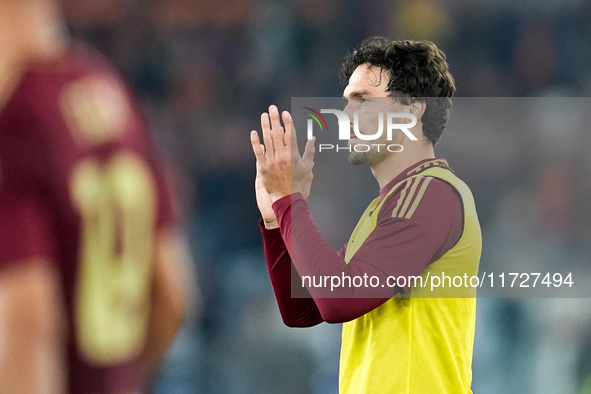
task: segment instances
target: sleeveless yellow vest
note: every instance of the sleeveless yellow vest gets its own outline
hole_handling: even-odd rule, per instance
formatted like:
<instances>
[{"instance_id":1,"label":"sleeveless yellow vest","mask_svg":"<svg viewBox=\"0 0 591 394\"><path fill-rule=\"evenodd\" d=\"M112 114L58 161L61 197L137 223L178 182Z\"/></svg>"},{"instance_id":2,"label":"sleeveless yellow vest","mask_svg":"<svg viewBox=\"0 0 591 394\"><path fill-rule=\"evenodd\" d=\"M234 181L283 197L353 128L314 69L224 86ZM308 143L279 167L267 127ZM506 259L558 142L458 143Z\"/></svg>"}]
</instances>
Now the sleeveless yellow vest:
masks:
<instances>
[{"instance_id":1,"label":"sleeveless yellow vest","mask_svg":"<svg viewBox=\"0 0 591 394\"><path fill-rule=\"evenodd\" d=\"M352 321L343 324L339 385L340 393L353 394L444 394L471 393L472 374L471 370L475 325L476 303L476 289L469 287L452 287L440 288L433 292L429 286L421 287L412 287L409 295L394 297L372 311ZM448 183L458 192L463 208L463 231L459 241L439 259L430 264L421 274L425 282L432 275L456 276L477 275L482 245L482 239L473 196L467 185L446 168L431 167L413 176L418 177L435 177ZM379 211L387 197L378 204L379 198L375 199L365 211L351 236L346 250L345 261L349 263L359 248L375 228ZM397 191L406 180L405 178L391 189L388 196Z\"/></svg>"}]
</instances>

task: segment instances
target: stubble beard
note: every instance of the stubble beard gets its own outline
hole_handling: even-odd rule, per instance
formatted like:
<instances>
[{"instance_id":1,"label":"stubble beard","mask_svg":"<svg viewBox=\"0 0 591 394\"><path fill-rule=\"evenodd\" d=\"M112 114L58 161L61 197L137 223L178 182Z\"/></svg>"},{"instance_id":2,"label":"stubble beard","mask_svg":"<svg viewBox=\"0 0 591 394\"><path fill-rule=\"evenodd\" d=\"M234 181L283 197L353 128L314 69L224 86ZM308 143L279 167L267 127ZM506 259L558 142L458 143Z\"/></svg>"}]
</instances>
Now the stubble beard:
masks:
<instances>
[{"instance_id":1,"label":"stubble beard","mask_svg":"<svg viewBox=\"0 0 591 394\"><path fill-rule=\"evenodd\" d=\"M353 151L349 154L349 161L352 165L365 166L370 166L374 164L379 161L379 157L384 153L382 152L378 152L376 147L372 147L369 151L365 152L361 152Z\"/></svg>"},{"instance_id":2,"label":"stubble beard","mask_svg":"<svg viewBox=\"0 0 591 394\"><path fill-rule=\"evenodd\" d=\"M386 148L387 145L392 144L399 144L402 140L401 136L395 132L392 141L388 141L385 134L375 141L363 141L371 147L367 152L359 152L354 150L354 146L351 147L351 151L348 158L350 163L353 165L366 166L372 166L377 164L388 157L390 153ZM378 147L371 144L382 144L378 152Z\"/></svg>"}]
</instances>

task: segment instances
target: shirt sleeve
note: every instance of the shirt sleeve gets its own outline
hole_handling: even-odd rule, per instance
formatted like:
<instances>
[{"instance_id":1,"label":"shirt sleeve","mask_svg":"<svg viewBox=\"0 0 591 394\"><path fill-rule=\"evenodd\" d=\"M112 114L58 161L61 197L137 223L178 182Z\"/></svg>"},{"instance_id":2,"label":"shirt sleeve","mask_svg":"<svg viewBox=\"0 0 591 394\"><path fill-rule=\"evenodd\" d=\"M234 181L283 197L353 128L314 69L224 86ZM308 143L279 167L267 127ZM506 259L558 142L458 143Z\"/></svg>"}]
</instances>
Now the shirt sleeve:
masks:
<instances>
[{"instance_id":1,"label":"shirt sleeve","mask_svg":"<svg viewBox=\"0 0 591 394\"><path fill-rule=\"evenodd\" d=\"M34 142L24 137L25 131L21 133L5 133L0 139L0 267L11 264L16 264L24 260L35 257L52 258L54 253L54 241L51 236L53 223L52 211L43 197L42 189L37 181L40 176L44 176L40 159L40 154L31 154L31 152L41 152L33 146Z\"/></svg>"},{"instance_id":2,"label":"shirt sleeve","mask_svg":"<svg viewBox=\"0 0 591 394\"><path fill-rule=\"evenodd\" d=\"M370 278L374 276L378 278L379 286L373 287L366 280L362 286L343 286L331 288L330 284L317 287L305 284L325 322L345 322L366 314L399 292L408 290L408 285L403 288L383 286L387 283L388 277L411 276L419 275L430 263L436 260L456 244L461 236L463 217L460 198L453 187L441 180L429 177L420 177L414 187L407 181L408 190L405 194L404 189L387 198L379 213L376 227L347 265L343 256L333 252L319 232L312 219L305 199L298 193L276 201L273 207L278 218L281 234L294 265L300 275L314 278L351 277Z\"/></svg>"},{"instance_id":3,"label":"shirt sleeve","mask_svg":"<svg viewBox=\"0 0 591 394\"><path fill-rule=\"evenodd\" d=\"M42 202L37 200L34 196L22 189L18 190L8 190L3 187L0 193L0 268L5 265L14 264L33 257L50 258L53 254L52 244L50 235L51 229L51 216Z\"/></svg>"},{"instance_id":4,"label":"shirt sleeve","mask_svg":"<svg viewBox=\"0 0 591 394\"><path fill-rule=\"evenodd\" d=\"M324 322L314 300L310 296L307 290L297 285L299 277L289 255L279 229L267 230L261 222L260 226L263 237L264 249L268 270L275 295L284 324L290 327L309 327ZM292 298L292 289L301 289L301 293L298 298Z\"/></svg>"}]
</instances>

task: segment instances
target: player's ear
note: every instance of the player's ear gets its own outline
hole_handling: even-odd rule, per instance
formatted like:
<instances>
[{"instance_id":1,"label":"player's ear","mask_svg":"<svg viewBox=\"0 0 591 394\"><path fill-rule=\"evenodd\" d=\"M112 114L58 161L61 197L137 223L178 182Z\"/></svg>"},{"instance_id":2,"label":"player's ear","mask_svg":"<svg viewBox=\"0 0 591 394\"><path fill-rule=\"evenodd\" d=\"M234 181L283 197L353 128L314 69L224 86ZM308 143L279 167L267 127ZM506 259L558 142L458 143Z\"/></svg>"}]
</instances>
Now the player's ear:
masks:
<instances>
[{"instance_id":1,"label":"player's ear","mask_svg":"<svg viewBox=\"0 0 591 394\"><path fill-rule=\"evenodd\" d=\"M415 100L414 102L410 104L410 113L414 115L418 119L416 120L420 120L424 113L426 109L426 102L422 101L419 101Z\"/></svg>"}]
</instances>

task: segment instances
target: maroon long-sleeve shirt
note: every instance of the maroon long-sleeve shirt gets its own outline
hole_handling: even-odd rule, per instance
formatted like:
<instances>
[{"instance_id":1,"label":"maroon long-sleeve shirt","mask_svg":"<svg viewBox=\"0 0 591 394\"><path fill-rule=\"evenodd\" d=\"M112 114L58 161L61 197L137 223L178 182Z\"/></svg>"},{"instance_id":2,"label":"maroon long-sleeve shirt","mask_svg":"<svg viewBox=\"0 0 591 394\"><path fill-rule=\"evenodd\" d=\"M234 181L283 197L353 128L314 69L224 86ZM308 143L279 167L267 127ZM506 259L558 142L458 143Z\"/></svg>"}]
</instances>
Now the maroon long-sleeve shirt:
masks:
<instances>
[{"instance_id":1,"label":"maroon long-sleeve shirt","mask_svg":"<svg viewBox=\"0 0 591 394\"><path fill-rule=\"evenodd\" d=\"M348 263L344 260L347 244L336 254L319 232L310 214L308 206L303 196L299 193L284 197L272 204L279 223L279 229L268 230L261 226L268 269L280 311L285 324L294 327L312 326L324 321L331 323L350 321L371 311L399 292L408 290L409 286L399 287L344 286L336 288L311 286L306 281L306 288L302 287L301 277L362 276L379 278L379 284L387 284L388 276L417 276L431 263L439 258L455 245L461 237L463 222L462 206L459 195L451 185L440 179L429 177L412 177L432 166L448 167L444 159L428 159L417 163L402 172L378 192L381 200L386 199L378 215L377 226ZM393 193L387 196L388 192L397 184L404 181ZM292 297L292 286L294 291L298 297Z\"/></svg>"}]
</instances>

